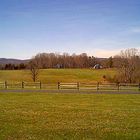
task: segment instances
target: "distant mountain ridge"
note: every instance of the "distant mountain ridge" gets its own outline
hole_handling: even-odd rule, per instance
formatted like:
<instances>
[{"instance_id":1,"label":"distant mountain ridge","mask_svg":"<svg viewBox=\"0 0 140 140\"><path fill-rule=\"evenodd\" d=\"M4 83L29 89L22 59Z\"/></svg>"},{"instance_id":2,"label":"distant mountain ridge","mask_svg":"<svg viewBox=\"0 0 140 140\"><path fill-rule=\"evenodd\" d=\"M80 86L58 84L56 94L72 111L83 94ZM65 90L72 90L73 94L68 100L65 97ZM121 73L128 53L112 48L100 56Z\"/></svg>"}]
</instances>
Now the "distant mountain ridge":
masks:
<instances>
[{"instance_id":1,"label":"distant mountain ridge","mask_svg":"<svg viewBox=\"0 0 140 140\"><path fill-rule=\"evenodd\" d=\"M30 59L26 59L24 60L19 59L5 58L0 58L0 64L17 64L24 63L28 63Z\"/></svg>"}]
</instances>

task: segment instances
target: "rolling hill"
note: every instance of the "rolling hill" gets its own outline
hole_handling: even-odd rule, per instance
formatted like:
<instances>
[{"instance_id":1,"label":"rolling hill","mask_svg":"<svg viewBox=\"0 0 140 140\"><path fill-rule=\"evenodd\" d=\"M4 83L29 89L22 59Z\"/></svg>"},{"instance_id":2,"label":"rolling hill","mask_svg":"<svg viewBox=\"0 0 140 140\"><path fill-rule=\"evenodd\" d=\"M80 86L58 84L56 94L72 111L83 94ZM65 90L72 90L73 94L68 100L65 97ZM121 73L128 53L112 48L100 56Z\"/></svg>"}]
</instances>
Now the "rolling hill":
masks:
<instances>
[{"instance_id":1,"label":"rolling hill","mask_svg":"<svg viewBox=\"0 0 140 140\"><path fill-rule=\"evenodd\" d=\"M30 60L29 59L25 60L15 59L1 58L0 59L0 64L10 64L8 63L15 64L26 63Z\"/></svg>"}]
</instances>

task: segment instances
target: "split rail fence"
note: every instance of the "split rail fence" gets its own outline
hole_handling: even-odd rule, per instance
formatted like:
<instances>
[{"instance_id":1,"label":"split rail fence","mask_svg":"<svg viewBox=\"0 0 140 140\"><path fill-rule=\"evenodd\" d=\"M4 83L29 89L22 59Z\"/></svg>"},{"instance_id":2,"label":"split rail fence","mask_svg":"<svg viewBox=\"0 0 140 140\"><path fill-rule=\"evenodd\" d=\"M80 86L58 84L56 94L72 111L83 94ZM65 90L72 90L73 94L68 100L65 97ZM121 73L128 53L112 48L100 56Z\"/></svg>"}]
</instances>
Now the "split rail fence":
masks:
<instances>
[{"instance_id":1,"label":"split rail fence","mask_svg":"<svg viewBox=\"0 0 140 140\"><path fill-rule=\"evenodd\" d=\"M139 90L140 92L140 83L138 84L119 83L78 83L80 82L74 83L66 83L62 82L54 83L50 83L34 82L10 82L4 81L6 82L0 82L0 89L50 89L67 90L96 90L96 91L103 90Z\"/></svg>"}]
</instances>

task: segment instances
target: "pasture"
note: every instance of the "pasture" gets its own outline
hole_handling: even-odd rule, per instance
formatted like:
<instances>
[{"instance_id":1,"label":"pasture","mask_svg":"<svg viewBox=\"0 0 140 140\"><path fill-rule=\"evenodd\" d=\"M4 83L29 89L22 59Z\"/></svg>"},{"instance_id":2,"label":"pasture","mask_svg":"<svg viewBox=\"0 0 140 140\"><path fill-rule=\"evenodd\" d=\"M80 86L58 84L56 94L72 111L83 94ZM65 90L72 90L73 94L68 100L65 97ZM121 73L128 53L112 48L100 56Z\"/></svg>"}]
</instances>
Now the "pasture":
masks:
<instances>
[{"instance_id":1,"label":"pasture","mask_svg":"<svg viewBox=\"0 0 140 140\"><path fill-rule=\"evenodd\" d=\"M3 140L11 139L9 140L18 139L27 140L25 139L39 140L46 139L61 140L65 139L66 140L94 140L92 139L101 140L140 140L140 95L138 94L78 94L66 93L68 94L57 93L53 94L41 93L0 93L0 139Z\"/></svg>"},{"instance_id":2,"label":"pasture","mask_svg":"<svg viewBox=\"0 0 140 140\"><path fill-rule=\"evenodd\" d=\"M113 76L116 72L116 70L114 69L104 69L100 70L88 69L47 69L43 70L40 70L40 75L39 73L38 81L42 81L44 83L49 83L66 82L85 82L89 83L89 82L93 83L99 81L103 81L103 75L108 75ZM32 80L29 70L1 70L0 73L0 81L20 82L23 81L31 82Z\"/></svg>"}]
</instances>

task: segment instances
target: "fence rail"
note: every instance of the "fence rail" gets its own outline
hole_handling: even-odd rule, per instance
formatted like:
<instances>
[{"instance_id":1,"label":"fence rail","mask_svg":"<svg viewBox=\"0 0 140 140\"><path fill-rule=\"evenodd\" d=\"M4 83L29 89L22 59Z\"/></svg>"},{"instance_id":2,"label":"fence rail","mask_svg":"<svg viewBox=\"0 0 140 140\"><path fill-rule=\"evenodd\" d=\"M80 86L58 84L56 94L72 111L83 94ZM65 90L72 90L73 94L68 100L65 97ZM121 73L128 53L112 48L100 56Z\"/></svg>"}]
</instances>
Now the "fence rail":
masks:
<instances>
[{"instance_id":1,"label":"fence rail","mask_svg":"<svg viewBox=\"0 0 140 140\"><path fill-rule=\"evenodd\" d=\"M119 83L98 83L100 82L94 83L78 83L80 82L74 83L66 83L62 82L54 83L50 83L34 82L10 82L4 81L6 82L0 82L0 89L50 89L67 90L65 89L74 90L98 90L96 91L101 90L139 90L140 92L140 83L138 84Z\"/></svg>"},{"instance_id":2,"label":"fence rail","mask_svg":"<svg viewBox=\"0 0 140 140\"><path fill-rule=\"evenodd\" d=\"M79 83L62 83L58 82L58 90L61 89L78 89L79 91Z\"/></svg>"}]
</instances>

